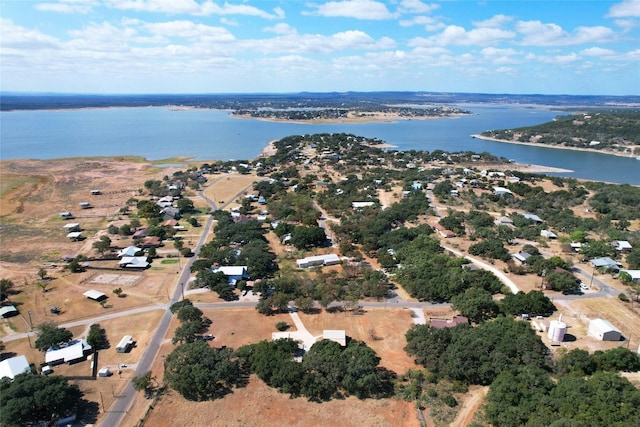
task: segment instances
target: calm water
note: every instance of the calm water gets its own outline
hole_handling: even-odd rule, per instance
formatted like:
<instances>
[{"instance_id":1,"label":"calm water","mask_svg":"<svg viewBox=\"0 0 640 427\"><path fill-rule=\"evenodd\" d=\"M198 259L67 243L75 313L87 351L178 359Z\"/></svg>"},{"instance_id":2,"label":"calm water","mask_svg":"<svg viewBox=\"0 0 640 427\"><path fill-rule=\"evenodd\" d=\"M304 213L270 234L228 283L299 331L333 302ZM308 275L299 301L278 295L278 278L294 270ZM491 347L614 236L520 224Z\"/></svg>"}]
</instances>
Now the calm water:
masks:
<instances>
[{"instance_id":1,"label":"calm water","mask_svg":"<svg viewBox=\"0 0 640 427\"><path fill-rule=\"evenodd\" d=\"M216 110L173 110L166 108L127 108L0 112L0 159L28 158L45 159L78 156L138 155L154 160L180 156L191 156L204 160L250 159L256 157L269 141L296 134L345 132L372 138L378 138L395 145L401 150L485 151L523 163L546 165L574 170L574 173L558 175L640 185L640 161L601 154L532 147L473 139L469 136L490 129L500 129L539 124L550 120L559 113L543 109L506 106L460 105L474 114L453 119L400 121L395 123L329 124L309 124L283 123L231 118L228 112Z\"/></svg>"}]
</instances>

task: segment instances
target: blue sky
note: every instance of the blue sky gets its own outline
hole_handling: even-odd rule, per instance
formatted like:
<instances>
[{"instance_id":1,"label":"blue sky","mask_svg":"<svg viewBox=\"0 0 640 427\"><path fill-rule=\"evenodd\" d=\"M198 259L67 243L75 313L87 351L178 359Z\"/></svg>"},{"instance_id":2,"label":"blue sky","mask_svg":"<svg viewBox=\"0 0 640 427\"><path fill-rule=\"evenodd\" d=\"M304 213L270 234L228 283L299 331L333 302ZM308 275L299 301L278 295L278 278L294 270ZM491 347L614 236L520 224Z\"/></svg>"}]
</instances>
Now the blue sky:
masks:
<instances>
[{"instance_id":1,"label":"blue sky","mask_svg":"<svg viewBox=\"0 0 640 427\"><path fill-rule=\"evenodd\" d=\"M531 94L640 95L640 0L602 1L553 0L543 1L506 1L336 0L228 1L199 0L0 0L0 91L92 93L220 93L330 91L378 91L391 90Z\"/></svg>"}]
</instances>

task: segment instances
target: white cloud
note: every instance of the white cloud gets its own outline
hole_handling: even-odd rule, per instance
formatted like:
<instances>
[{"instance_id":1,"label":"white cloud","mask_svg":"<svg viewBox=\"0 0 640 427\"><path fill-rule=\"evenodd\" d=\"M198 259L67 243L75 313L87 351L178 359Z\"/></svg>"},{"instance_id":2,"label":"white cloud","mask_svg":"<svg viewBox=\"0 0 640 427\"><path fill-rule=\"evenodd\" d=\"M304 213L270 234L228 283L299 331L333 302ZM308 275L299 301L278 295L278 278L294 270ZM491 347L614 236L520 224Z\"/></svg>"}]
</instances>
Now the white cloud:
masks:
<instances>
[{"instance_id":1,"label":"white cloud","mask_svg":"<svg viewBox=\"0 0 640 427\"><path fill-rule=\"evenodd\" d=\"M424 26L425 30L430 31L436 31L442 29L447 25L434 18L426 16L417 16L413 18L406 20L400 20L399 23L400 26L407 27L419 25L420 26Z\"/></svg>"},{"instance_id":2,"label":"white cloud","mask_svg":"<svg viewBox=\"0 0 640 427\"><path fill-rule=\"evenodd\" d=\"M156 23L148 23L144 24L144 28L148 30L153 34L168 37L175 37L188 38L192 39L206 37L211 41L232 41L236 38L227 29L220 27L214 27L202 24L195 23L187 20L172 21Z\"/></svg>"},{"instance_id":3,"label":"white cloud","mask_svg":"<svg viewBox=\"0 0 640 427\"><path fill-rule=\"evenodd\" d=\"M328 17L345 17L366 20L380 20L391 19L395 17L387 8L385 4L377 1L369 0L347 0L343 1L332 1L319 5L313 3L308 5L316 10L310 12L303 12L303 14L310 15L314 15Z\"/></svg>"},{"instance_id":4,"label":"white cloud","mask_svg":"<svg viewBox=\"0 0 640 427\"><path fill-rule=\"evenodd\" d=\"M402 0L400 6L400 11L404 13L414 13L418 14L426 13L430 13L434 10L438 9L440 6L437 4L431 3L433 4L426 4L419 0Z\"/></svg>"},{"instance_id":5,"label":"white cloud","mask_svg":"<svg viewBox=\"0 0 640 427\"><path fill-rule=\"evenodd\" d=\"M14 24L12 20L8 19L0 18L0 27L2 30L2 35L0 38L0 45L3 49L8 48L17 48L26 50L25 54L29 54L28 50L50 49L60 48L60 42L55 38L36 30L27 28Z\"/></svg>"},{"instance_id":6,"label":"white cloud","mask_svg":"<svg viewBox=\"0 0 640 427\"><path fill-rule=\"evenodd\" d=\"M220 5L210 0L199 3L193 0L107 0L107 5L113 8L123 10L128 10L140 12L152 12L170 14L211 15L243 15L260 17L266 19L282 19L284 16L284 11L278 7L273 10L273 13L266 12L256 7L243 4L231 4L226 2Z\"/></svg>"},{"instance_id":7,"label":"white cloud","mask_svg":"<svg viewBox=\"0 0 640 427\"><path fill-rule=\"evenodd\" d=\"M265 27L262 31L283 35L292 35L297 34L297 33L296 29L290 26L289 24L285 23L279 23L275 25L270 27Z\"/></svg>"},{"instance_id":8,"label":"white cloud","mask_svg":"<svg viewBox=\"0 0 640 427\"><path fill-rule=\"evenodd\" d=\"M598 47L593 47L591 48L585 49L580 52L581 55L586 56L599 57L608 56L612 56L616 54L616 52L612 50Z\"/></svg>"},{"instance_id":9,"label":"white cloud","mask_svg":"<svg viewBox=\"0 0 640 427\"><path fill-rule=\"evenodd\" d=\"M99 4L96 0L59 0L55 2L37 3L34 8L41 11L47 11L63 13L75 13L86 14L92 11L93 7Z\"/></svg>"},{"instance_id":10,"label":"white cloud","mask_svg":"<svg viewBox=\"0 0 640 427\"><path fill-rule=\"evenodd\" d=\"M474 22L474 25L479 28L491 28L502 27L503 25L512 21L513 17L501 14L498 14L489 19L482 21Z\"/></svg>"},{"instance_id":11,"label":"white cloud","mask_svg":"<svg viewBox=\"0 0 640 427\"><path fill-rule=\"evenodd\" d=\"M587 43L612 41L616 34L610 28L602 26L584 27L577 27L573 35L566 32L559 25L553 24L545 24L539 21L519 21L516 25L516 30L524 37L519 44L533 46L564 46Z\"/></svg>"},{"instance_id":12,"label":"white cloud","mask_svg":"<svg viewBox=\"0 0 640 427\"><path fill-rule=\"evenodd\" d=\"M625 0L620 3L615 4L610 7L609 12L606 16L613 18L619 18L640 17L640 0Z\"/></svg>"},{"instance_id":13,"label":"white cloud","mask_svg":"<svg viewBox=\"0 0 640 427\"><path fill-rule=\"evenodd\" d=\"M436 45L441 46L456 45L467 46L471 45L486 46L495 44L505 40L513 39L516 36L514 32L492 28L479 28L467 31L463 27L452 25L447 27L440 34L424 39L424 45Z\"/></svg>"}]
</instances>

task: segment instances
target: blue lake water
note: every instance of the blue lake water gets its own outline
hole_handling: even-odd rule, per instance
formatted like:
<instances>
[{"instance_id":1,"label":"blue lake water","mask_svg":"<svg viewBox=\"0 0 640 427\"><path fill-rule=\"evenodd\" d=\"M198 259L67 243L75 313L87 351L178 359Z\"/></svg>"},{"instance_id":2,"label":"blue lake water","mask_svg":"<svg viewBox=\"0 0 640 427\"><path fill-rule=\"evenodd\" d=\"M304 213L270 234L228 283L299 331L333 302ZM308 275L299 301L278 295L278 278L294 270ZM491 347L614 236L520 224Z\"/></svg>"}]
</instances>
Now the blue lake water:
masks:
<instances>
[{"instance_id":1,"label":"blue lake water","mask_svg":"<svg viewBox=\"0 0 640 427\"><path fill-rule=\"evenodd\" d=\"M22 158L46 159L79 156L99 156L136 155L155 160L179 156L191 156L203 160L251 159L257 156L269 141L297 134L344 132L383 140L401 149L487 152L523 163L544 165L568 169L576 172L558 175L629 184L640 185L640 160L600 154L502 143L471 138L470 134L476 134L489 129L501 129L540 124L548 121L560 113L539 107L533 108L496 105L459 105L471 111L472 115L449 119L400 121L393 123L349 123L315 124L286 123L232 118L227 111L201 109L181 110L159 107L0 112L0 158L4 160Z\"/></svg>"}]
</instances>

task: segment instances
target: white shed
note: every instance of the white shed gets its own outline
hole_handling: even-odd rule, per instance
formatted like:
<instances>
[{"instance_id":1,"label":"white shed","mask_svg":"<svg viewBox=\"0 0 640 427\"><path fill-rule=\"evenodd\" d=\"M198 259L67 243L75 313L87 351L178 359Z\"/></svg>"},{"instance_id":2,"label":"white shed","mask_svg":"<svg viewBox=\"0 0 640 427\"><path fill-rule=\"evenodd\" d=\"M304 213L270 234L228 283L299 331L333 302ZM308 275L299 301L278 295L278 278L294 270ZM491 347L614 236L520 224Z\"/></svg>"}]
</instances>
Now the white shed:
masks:
<instances>
[{"instance_id":1,"label":"white shed","mask_svg":"<svg viewBox=\"0 0 640 427\"><path fill-rule=\"evenodd\" d=\"M608 321L600 318L597 318L590 321L588 329L588 334L597 339L603 341L619 341L622 339L622 335L620 331Z\"/></svg>"}]
</instances>

